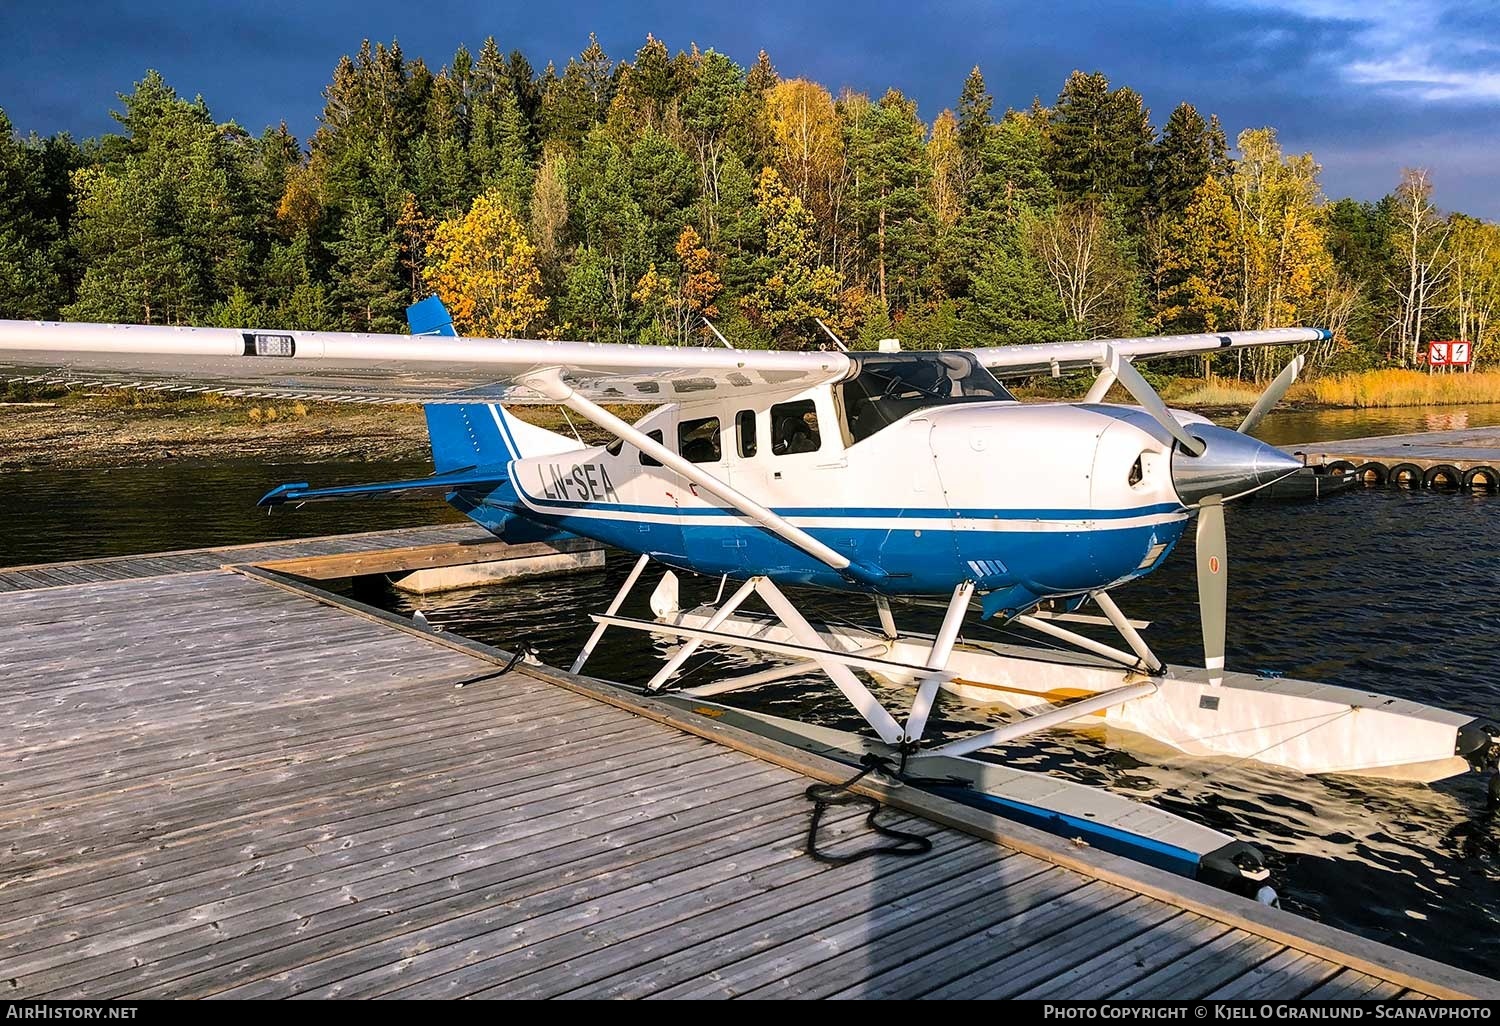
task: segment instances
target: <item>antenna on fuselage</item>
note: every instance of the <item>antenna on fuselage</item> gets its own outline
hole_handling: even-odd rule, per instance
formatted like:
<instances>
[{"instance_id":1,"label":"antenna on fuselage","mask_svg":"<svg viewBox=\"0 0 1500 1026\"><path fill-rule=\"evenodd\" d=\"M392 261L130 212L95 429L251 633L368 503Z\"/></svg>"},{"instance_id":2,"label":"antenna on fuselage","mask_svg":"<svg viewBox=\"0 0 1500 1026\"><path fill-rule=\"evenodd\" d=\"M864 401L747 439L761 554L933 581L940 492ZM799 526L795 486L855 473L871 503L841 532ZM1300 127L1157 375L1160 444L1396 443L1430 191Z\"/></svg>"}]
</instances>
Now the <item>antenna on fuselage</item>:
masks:
<instances>
[{"instance_id":1,"label":"antenna on fuselage","mask_svg":"<svg viewBox=\"0 0 1500 1026\"><path fill-rule=\"evenodd\" d=\"M725 348L731 349L735 348L706 316L702 317L703 322Z\"/></svg>"},{"instance_id":2,"label":"antenna on fuselage","mask_svg":"<svg viewBox=\"0 0 1500 1026\"><path fill-rule=\"evenodd\" d=\"M838 349L842 352L848 352L848 348L844 343L820 318L814 317L814 321L831 340Z\"/></svg>"}]
</instances>

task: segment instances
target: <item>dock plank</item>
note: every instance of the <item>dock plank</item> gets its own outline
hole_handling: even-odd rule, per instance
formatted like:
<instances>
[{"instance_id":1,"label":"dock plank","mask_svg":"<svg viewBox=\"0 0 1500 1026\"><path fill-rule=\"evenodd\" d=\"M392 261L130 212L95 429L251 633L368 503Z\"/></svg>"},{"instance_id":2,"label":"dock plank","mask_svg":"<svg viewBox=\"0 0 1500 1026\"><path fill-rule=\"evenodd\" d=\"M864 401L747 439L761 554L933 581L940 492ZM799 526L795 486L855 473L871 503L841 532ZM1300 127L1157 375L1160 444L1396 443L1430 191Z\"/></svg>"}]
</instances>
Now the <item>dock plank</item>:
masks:
<instances>
[{"instance_id":1,"label":"dock plank","mask_svg":"<svg viewBox=\"0 0 1500 1026\"><path fill-rule=\"evenodd\" d=\"M0 973L14 998L381 996L1162 996L1398 996L1414 983L1408 971L1388 978L1295 948L1133 881L1127 869L1096 879L1097 856L1080 859L1062 844L1010 846L961 825L974 815L933 797L885 816L934 840L930 854L831 866L806 857L807 782L846 773L802 753L786 754L590 681L559 687L557 671L501 670L504 655L462 639L428 634L335 597L219 568L228 562L379 555L388 544L462 545L462 526L0 571L0 740L16 757L0 769L0 837L11 856L0 870ZM870 843L860 814L842 809L824 823L835 852Z\"/></svg>"}]
</instances>

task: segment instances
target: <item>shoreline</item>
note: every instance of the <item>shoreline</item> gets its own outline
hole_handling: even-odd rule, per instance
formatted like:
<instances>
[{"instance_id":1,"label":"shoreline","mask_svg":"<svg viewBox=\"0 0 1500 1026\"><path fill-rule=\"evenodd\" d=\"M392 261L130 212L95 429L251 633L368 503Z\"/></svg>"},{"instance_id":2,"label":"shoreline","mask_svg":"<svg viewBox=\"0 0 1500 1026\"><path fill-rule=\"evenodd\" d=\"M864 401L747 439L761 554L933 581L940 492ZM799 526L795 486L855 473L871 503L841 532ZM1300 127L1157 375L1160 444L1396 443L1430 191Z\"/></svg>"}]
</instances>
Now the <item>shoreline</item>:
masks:
<instances>
[{"instance_id":1,"label":"shoreline","mask_svg":"<svg viewBox=\"0 0 1500 1026\"><path fill-rule=\"evenodd\" d=\"M69 399L54 403L0 404L0 473L21 473L60 469L116 469L139 465L237 460L288 462L391 461L430 458L425 423L418 407L346 407L334 412L327 406L308 406L302 415L283 413L272 422L251 422L248 411L263 407L196 400L133 406L111 398Z\"/></svg>"},{"instance_id":2,"label":"shoreline","mask_svg":"<svg viewBox=\"0 0 1500 1026\"><path fill-rule=\"evenodd\" d=\"M23 473L61 469L98 470L138 466L250 460L267 463L388 462L429 460L431 455L423 413L418 405L361 406L332 404L258 404L253 401L196 397L132 401L117 394L0 400L0 473ZM1441 406L1352 406L1304 400L1283 402L1281 410L1300 413L1336 412L1397 413L1404 411ZM1245 404L1194 404L1168 398L1168 404L1228 422L1245 415ZM552 407L520 407L524 418L565 433L568 429ZM1022 402L1047 402L1064 398L1022 390ZM1450 404L1452 408L1480 405L1469 402Z\"/></svg>"}]
</instances>

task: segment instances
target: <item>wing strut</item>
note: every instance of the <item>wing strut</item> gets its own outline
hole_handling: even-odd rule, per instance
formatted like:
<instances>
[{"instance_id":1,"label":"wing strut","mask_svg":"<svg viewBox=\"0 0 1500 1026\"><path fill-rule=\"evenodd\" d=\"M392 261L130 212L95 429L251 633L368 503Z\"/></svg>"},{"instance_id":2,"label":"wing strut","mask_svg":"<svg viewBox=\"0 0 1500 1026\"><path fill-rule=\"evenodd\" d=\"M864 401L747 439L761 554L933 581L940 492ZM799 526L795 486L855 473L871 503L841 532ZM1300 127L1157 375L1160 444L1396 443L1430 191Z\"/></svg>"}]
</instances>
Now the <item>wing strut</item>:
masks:
<instances>
[{"instance_id":1,"label":"wing strut","mask_svg":"<svg viewBox=\"0 0 1500 1026\"><path fill-rule=\"evenodd\" d=\"M883 576L880 570L857 564L780 516L633 427L577 392L561 379L560 371L553 370L524 378L524 384L627 442L703 490L725 502L742 514L802 551L854 581L867 584L875 582Z\"/></svg>"}]
</instances>

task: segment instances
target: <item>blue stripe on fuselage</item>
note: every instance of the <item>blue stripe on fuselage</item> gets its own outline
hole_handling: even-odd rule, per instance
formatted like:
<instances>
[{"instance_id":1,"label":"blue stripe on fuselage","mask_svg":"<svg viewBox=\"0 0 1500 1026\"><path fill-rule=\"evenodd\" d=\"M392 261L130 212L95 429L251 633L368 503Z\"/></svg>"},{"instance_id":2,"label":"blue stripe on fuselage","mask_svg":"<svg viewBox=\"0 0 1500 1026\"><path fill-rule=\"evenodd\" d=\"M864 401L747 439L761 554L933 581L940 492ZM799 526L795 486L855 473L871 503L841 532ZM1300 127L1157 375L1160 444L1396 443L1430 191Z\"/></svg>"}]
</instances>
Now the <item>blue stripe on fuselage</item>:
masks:
<instances>
[{"instance_id":1,"label":"blue stripe on fuselage","mask_svg":"<svg viewBox=\"0 0 1500 1026\"><path fill-rule=\"evenodd\" d=\"M1151 505L1115 510L1083 509L948 509L881 507L773 507L773 512L785 517L796 518L819 517L925 519L951 519L1057 520L1061 521L1126 519L1135 517L1180 512L1183 508L1177 503L1160 503ZM525 498L530 505L565 515L569 511L582 510L670 516L744 516L735 509L716 506L690 507L592 503L542 498L526 491Z\"/></svg>"},{"instance_id":2,"label":"blue stripe on fuselage","mask_svg":"<svg viewBox=\"0 0 1500 1026\"><path fill-rule=\"evenodd\" d=\"M892 526L911 519L950 521L955 515L947 510L784 508L776 512L793 517L833 517L847 523L805 527L810 534L855 561L881 567L889 576L880 589L892 594L947 595L958 582L975 578L970 562L992 564L994 571L978 580L981 590L1021 587L1039 597L1087 591L1146 573L1140 564L1153 544L1175 545L1188 518L1179 505L1161 504L1120 511L1056 510L963 511L966 518L1105 522L1132 517L1179 514L1154 524L1067 530L965 530ZM496 534L518 517L634 552L644 552L670 566L707 574L766 575L777 581L844 589L852 586L841 575L768 531L745 524L683 525L677 518L709 511L604 504L550 503L558 512L539 512L523 504L510 482L481 497L468 493L453 505ZM649 522L638 518L640 513L657 514L663 521ZM569 515L584 508L596 516ZM602 510L619 516L598 516Z\"/></svg>"}]
</instances>

